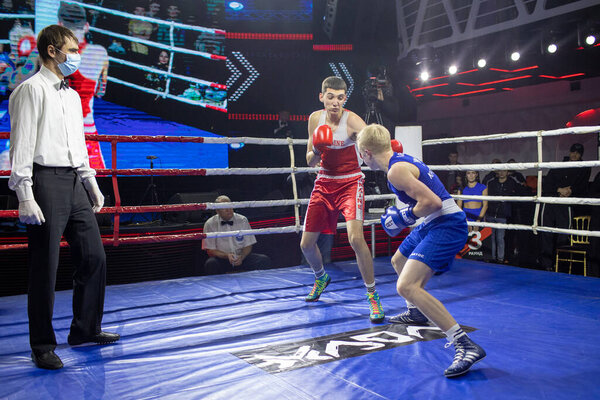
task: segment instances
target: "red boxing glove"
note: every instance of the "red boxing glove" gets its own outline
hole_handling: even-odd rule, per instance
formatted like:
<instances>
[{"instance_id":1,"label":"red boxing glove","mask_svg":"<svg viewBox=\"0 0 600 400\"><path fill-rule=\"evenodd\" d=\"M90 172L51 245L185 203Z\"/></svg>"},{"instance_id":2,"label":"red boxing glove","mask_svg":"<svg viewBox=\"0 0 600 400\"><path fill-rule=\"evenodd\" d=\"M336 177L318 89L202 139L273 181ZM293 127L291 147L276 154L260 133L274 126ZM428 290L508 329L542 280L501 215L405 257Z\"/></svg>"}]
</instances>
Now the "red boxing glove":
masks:
<instances>
[{"instance_id":1,"label":"red boxing glove","mask_svg":"<svg viewBox=\"0 0 600 400\"><path fill-rule=\"evenodd\" d=\"M313 133L312 143L315 154L321 154L327 146L331 146L333 143L333 136L332 129L327 125L322 125L317 127Z\"/></svg>"},{"instance_id":2,"label":"red boxing glove","mask_svg":"<svg viewBox=\"0 0 600 400\"><path fill-rule=\"evenodd\" d=\"M397 140L393 139L392 141L391 139L391 147L394 153L403 153L403 147L401 143Z\"/></svg>"}]
</instances>

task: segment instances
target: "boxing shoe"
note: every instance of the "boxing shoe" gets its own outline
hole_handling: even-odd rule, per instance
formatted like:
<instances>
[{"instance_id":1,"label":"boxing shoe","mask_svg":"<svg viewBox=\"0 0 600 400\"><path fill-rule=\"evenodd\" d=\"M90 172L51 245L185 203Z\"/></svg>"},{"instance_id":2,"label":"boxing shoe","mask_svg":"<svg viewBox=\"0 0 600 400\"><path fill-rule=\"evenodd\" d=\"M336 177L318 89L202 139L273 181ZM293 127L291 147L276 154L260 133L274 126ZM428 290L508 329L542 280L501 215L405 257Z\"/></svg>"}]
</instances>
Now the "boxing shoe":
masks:
<instances>
[{"instance_id":1,"label":"boxing shoe","mask_svg":"<svg viewBox=\"0 0 600 400\"><path fill-rule=\"evenodd\" d=\"M411 307L404 312L395 316L389 317L389 322L394 323L412 325L425 325L429 322L428 318L415 307Z\"/></svg>"},{"instance_id":2,"label":"boxing shoe","mask_svg":"<svg viewBox=\"0 0 600 400\"><path fill-rule=\"evenodd\" d=\"M468 372L473 365L485 358L486 354L483 348L474 342L465 334L461 337L454 340L455 356L451 365L443 372L446 377L455 377L460 376ZM449 347L452 343L448 342L445 347Z\"/></svg>"},{"instance_id":3,"label":"boxing shoe","mask_svg":"<svg viewBox=\"0 0 600 400\"><path fill-rule=\"evenodd\" d=\"M316 279L312 289L310 293L305 297L305 301L310 302L317 301L324 290L327 287L331 280L331 278L327 273L319 278Z\"/></svg>"},{"instance_id":4,"label":"boxing shoe","mask_svg":"<svg viewBox=\"0 0 600 400\"><path fill-rule=\"evenodd\" d=\"M367 292L367 297L369 302L370 312L370 318L371 322L375 323L379 323L383 321L385 317L385 315L382 307L380 301L377 291L371 292Z\"/></svg>"}]
</instances>

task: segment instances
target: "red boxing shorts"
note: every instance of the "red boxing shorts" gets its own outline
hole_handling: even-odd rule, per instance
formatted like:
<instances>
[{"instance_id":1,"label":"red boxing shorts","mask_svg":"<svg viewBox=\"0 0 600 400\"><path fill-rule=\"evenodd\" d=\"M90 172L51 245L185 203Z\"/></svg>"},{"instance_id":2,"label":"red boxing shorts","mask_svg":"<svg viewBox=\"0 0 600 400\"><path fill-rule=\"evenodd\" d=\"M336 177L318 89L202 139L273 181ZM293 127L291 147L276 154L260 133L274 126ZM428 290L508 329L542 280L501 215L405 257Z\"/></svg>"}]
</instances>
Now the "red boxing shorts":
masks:
<instances>
[{"instance_id":1,"label":"red boxing shorts","mask_svg":"<svg viewBox=\"0 0 600 400\"><path fill-rule=\"evenodd\" d=\"M364 175L358 172L355 176L345 177L341 179L318 177L313 188L305 218L304 227L304 232L318 232L331 234L335 234L338 217L339 213L342 213L346 221L355 220L364 220Z\"/></svg>"}]
</instances>

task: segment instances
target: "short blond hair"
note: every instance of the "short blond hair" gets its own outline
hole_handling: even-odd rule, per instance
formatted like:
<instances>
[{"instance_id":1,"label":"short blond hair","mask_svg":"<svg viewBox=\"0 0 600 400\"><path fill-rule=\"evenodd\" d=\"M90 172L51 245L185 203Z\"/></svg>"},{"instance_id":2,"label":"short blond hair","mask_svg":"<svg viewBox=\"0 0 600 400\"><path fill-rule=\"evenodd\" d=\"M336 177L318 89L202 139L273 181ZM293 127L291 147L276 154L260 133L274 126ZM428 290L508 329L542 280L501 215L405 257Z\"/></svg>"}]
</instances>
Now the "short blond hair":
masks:
<instances>
[{"instance_id":1,"label":"short blond hair","mask_svg":"<svg viewBox=\"0 0 600 400\"><path fill-rule=\"evenodd\" d=\"M215 201L217 203L227 203L231 202L230 198L228 196L224 195L221 195L217 197Z\"/></svg>"},{"instance_id":2,"label":"short blond hair","mask_svg":"<svg viewBox=\"0 0 600 400\"><path fill-rule=\"evenodd\" d=\"M377 154L391 150L391 144L390 133L384 126L376 124L370 124L360 131L357 138L357 144L359 149L362 150L366 149L371 151L373 154Z\"/></svg>"}]
</instances>

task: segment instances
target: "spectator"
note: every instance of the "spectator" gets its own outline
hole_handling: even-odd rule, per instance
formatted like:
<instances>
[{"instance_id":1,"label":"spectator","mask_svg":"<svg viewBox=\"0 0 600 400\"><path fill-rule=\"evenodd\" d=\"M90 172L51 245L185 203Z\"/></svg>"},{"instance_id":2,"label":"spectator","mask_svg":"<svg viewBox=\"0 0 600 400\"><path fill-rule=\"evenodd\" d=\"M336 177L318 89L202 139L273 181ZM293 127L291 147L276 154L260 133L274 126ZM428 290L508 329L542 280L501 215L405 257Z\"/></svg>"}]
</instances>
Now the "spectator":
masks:
<instances>
[{"instance_id":1,"label":"spectator","mask_svg":"<svg viewBox=\"0 0 600 400\"><path fill-rule=\"evenodd\" d=\"M518 194L519 186L515 180L508 178L508 171L504 170L497 171L498 176L490 181L488 187L488 194L491 196L514 196ZM511 204L507 201L490 201L488 209L485 217L486 221L494 223L507 223L508 219L511 215ZM493 228L491 237L492 243L492 258L495 262L502 263L506 262L505 253L505 229L499 229Z\"/></svg>"},{"instance_id":2,"label":"spectator","mask_svg":"<svg viewBox=\"0 0 600 400\"><path fill-rule=\"evenodd\" d=\"M550 197L586 197L588 189L591 167L582 168L563 168L550 170L542 182L543 195ZM543 203L542 208L540 225L549 227L570 228L572 219L579 211L576 207L563 204ZM553 263L555 248L568 243L569 237L563 233L558 235L548 232L540 232L540 256L539 263L541 268L550 271L554 270ZM575 143L570 148L569 156L564 157L564 161L582 161L584 150L583 144Z\"/></svg>"},{"instance_id":3,"label":"spectator","mask_svg":"<svg viewBox=\"0 0 600 400\"><path fill-rule=\"evenodd\" d=\"M509 170L508 173L509 178L511 178L515 180L518 184L525 186L526 184L526 179L523 174L517 171L513 170ZM508 163L516 163L515 159L510 158L507 162Z\"/></svg>"},{"instance_id":4,"label":"spectator","mask_svg":"<svg viewBox=\"0 0 600 400\"><path fill-rule=\"evenodd\" d=\"M286 110L279 111L278 125L274 130L274 137L288 137L293 138L293 131L289 124L290 118L290 112Z\"/></svg>"},{"instance_id":5,"label":"spectator","mask_svg":"<svg viewBox=\"0 0 600 400\"><path fill-rule=\"evenodd\" d=\"M160 18L160 9L161 7L160 2L156 1L150 1L148 5L148 10L145 15L151 18Z\"/></svg>"},{"instance_id":6,"label":"spectator","mask_svg":"<svg viewBox=\"0 0 600 400\"><path fill-rule=\"evenodd\" d=\"M455 182L449 189L449 193L453 195L460 194L464 187L464 182L463 177L464 176L456 174L458 175L455 175Z\"/></svg>"},{"instance_id":7,"label":"spectator","mask_svg":"<svg viewBox=\"0 0 600 400\"><path fill-rule=\"evenodd\" d=\"M171 45L171 39L170 26L167 24L161 24L158 28L157 37L157 41L167 45ZM170 21L174 22L181 23L181 19L179 18L180 12L179 6L172 1L167 7L167 16L166 21ZM174 28L173 33L173 45L176 47L183 47L185 43L185 35L184 30L178 28Z\"/></svg>"},{"instance_id":8,"label":"spectator","mask_svg":"<svg viewBox=\"0 0 600 400\"><path fill-rule=\"evenodd\" d=\"M150 22L136 19L130 19L128 27L128 34L139 39L148 40L153 32L153 27ZM131 42L130 48L135 60L141 62L148 54L148 46L135 42ZM141 16L145 16L146 12L145 5L146 4L143 0L139 0L135 6L133 12L136 15Z\"/></svg>"},{"instance_id":9,"label":"spectator","mask_svg":"<svg viewBox=\"0 0 600 400\"><path fill-rule=\"evenodd\" d=\"M451 188L457 183L457 176L460 176L463 184L465 183L465 178L464 180L465 175L463 171L440 171L439 177L442 182L447 190L452 194ZM452 151L448 153L448 165L461 165L458 161L459 156L457 151Z\"/></svg>"},{"instance_id":10,"label":"spectator","mask_svg":"<svg viewBox=\"0 0 600 400\"><path fill-rule=\"evenodd\" d=\"M217 238L208 238L203 240L203 247L207 252L209 257L205 263L205 272L208 274L216 274L241 270L262 269L270 268L271 264L271 259L267 256L262 254L252 253L252 246L257 242L254 235L241 236ZM234 212L232 208L217 210L217 214L205 222L204 229L204 233L223 232L246 230L251 229L248 219L244 216ZM218 203L228 203L232 201L226 196L220 196L214 201Z\"/></svg>"},{"instance_id":11,"label":"spectator","mask_svg":"<svg viewBox=\"0 0 600 400\"><path fill-rule=\"evenodd\" d=\"M158 91L164 92L166 87L167 75L153 72L146 73L146 79L145 86ZM154 66L154 68L163 71L168 71L170 56L167 50L161 50L159 54L157 62ZM155 99L156 101L161 96L157 95ZM171 92L173 88L171 84L170 90Z\"/></svg>"},{"instance_id":12,"label":"spectator","mask_svg":"<svg viewBox=\"0 0 600 400\"><path fill-rule=\"evenodd\" d=\"M481 183L487 186L488 186L488 183L495 178L498 177L498 171L491 171L487 174L486 174ZM494 164L502 163L501 162L501 160L497 158L494 158L491 163Z\"/></svg>"},{"instance_id":13,"label":"spectator","mask_svg":"<svg viewBox=\"0 0 600 400\"><path fill-rule=\"evenodd\" d=\"M152 18L159 19L161 19L160 12L161 6L159 2L151 0L148 6L145 16ZM152 32L150 38L151 41L156 41L156 38L159 25L157 24L152 23Z\"/></svg>"},{"instance_id":14,"label":"spectator","mask_svg":"<svg viewBox=\"0 0 600 400\"><path fill-rule=\"evenodd\" d=\"M459 200L458 203L459 207L463 208L468 221L475 221L479 222L484 219L488 206L488 200ZM468 170L466 173L466 179L467 183L462 191L462 195L468 195L487 196L488 192L487 187L479 182L479 172L472 170ZM469 226L469 231L473 230L478 231L480 227L473 226Z\"/></svg>"}]
</instances>

